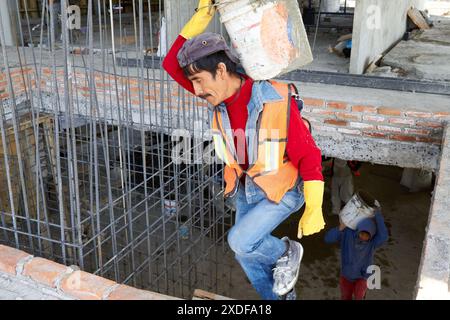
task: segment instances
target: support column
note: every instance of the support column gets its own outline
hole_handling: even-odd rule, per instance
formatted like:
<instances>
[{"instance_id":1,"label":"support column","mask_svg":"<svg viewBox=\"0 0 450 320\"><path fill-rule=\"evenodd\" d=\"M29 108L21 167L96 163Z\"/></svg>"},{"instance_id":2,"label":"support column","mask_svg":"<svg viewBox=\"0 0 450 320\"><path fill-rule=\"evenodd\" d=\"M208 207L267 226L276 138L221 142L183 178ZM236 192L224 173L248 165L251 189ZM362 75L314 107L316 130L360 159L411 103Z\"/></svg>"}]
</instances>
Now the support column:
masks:
<instances>
[{"instance_id":1,"label":"support column","mask_svg":"<svg viewBox=\"0 0 450 320\"><path fill-rule=\"evenodd\" d=\"M444 136L442 146L442 151L439 169L434 190L430 213L422 254L415 294L415 299L422 300L446 300L450 299L450 219L449 211L450 203L449 193L450 195L450 125L444 130Z\"/></svg>"},{"instance_id":2,"label":"support column","mask_svg":"<svg viewBox=\"0 0 450 320\"><path fill-rule=\"evenodd\" d=\"M5 44L8 46L16 46L18 42L17 35L17 14L16 5L14 0L0 0L0 26L4 34L5 38Z\"/></svg>"}]
</instances>

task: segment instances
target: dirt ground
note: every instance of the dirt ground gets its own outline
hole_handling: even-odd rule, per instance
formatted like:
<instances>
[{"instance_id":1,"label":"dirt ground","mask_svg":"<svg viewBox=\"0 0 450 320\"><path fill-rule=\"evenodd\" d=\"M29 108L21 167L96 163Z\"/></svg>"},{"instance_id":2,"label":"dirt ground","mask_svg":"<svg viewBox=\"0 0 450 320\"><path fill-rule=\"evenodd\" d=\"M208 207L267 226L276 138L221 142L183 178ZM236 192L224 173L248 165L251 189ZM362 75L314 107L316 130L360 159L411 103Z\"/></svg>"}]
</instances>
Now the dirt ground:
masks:
<instances>
[{"instance_id":1,"label":"dirt ground","mask_svg":"<svg viewBox=\"0 0 450 320\"><path fill-rule=\"evenodd\" d=\"M377 250L374 263L381 268L381 289L369 290L365 299L369 300L378 299L395 300L400 299L412 299L415 287L429 210L432 190L410 193L407 188L400 185L402 169L397 167L374 165L365 162L360 170L361 176L354 178L355 187L359 190L365 190L378 199L382 206L382 210L389 233L389 240L384 246ZM340 270L340 250L338 245L329 245L324 243L324 235L327 230L338 225L338 217L329 215L331 210L330 193L330 177L325 176L326 184L324 200L324 215L326 222L325 230L316 235L305 237L300 241L305 249L298 282L296 287L299 300L320 299L340 299L338 278ZM251 287L242 272L236 271L236 276L233 280L234 289L230 296L239 299L258 299L257 295ZM275 230L274 234L281 237L287 234L290 238L295 239L300 212L293 215Z\"/></svg>"}]
</instances>

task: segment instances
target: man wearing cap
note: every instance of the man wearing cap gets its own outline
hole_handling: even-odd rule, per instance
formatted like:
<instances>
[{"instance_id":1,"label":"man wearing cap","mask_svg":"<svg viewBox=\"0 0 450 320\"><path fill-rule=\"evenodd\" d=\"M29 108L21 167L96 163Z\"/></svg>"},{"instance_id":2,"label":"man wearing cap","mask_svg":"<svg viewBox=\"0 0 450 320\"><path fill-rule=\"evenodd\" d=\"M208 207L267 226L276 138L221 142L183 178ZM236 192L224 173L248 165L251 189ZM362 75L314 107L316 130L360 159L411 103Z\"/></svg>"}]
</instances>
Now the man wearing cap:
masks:
<instances>
[{"instance_id":1,"label":"man wearing cap","mask_svg":"<svg viewBox=\"0 0 450 320\"><path fill-rule=\"evenodd\" d=\"M286 237L280 239L271 235L272 231L307 202L298 226L298 238L322 231L325 225L322 214L323 182L321 162L321 153L301 117L292 86L274 81L254 81L238 69L239 59L227 45L222 36L212 33L204 33L215 12L212 0L200 0L196 13L184 27L163 62L163 66L172 78L187 90L210 103L209 113L216 153L224 162L225 197L234 197L236 208L235 224L229 231L228 242L237 259L253 286L263 299L295 299L295 286L298 276L303 249L299 243Z\"/></svg>"}]
</instances>

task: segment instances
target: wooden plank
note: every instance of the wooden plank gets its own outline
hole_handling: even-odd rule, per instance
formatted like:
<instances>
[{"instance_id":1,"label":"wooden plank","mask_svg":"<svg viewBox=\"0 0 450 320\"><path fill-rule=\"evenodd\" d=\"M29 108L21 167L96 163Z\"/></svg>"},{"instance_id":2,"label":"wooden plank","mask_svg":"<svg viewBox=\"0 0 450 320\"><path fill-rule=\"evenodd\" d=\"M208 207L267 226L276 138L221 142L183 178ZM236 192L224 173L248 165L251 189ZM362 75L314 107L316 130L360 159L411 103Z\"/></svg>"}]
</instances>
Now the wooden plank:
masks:
<instances>
[{"instance_id":1,"label":"wooden plank","mask_svg":"<svg viewBox=\"0 0 450 320\"><path fill-rule=\"evenodd\" d=\"M383 55L377 55L374 59L369 65L366 70L365 73L370 73L372 72L378 67L377 64L383 57Z\"/></svg>"},{"instance_id":2,"label":"wooden plank","mask_svg":"<svg viewBox=\"0 0 450 320\"><path fill-rule=\"evenodd\" d=\"M234 300L234 299L216 294L212 293L199 289L195 289L194 291L192 300Z\"/></svg>"},{"instance_id":3,"label":"wooden plank","mask_svg":"<svg viewBox=\"0 0 450 320\"><path fill-rule=\"evenodd\" d=\"M423 30L430 29L430 27L419 10L413 7L411 7L408 11L408 16L411 20L419 29Z\"/></svg>"}]
</instances>

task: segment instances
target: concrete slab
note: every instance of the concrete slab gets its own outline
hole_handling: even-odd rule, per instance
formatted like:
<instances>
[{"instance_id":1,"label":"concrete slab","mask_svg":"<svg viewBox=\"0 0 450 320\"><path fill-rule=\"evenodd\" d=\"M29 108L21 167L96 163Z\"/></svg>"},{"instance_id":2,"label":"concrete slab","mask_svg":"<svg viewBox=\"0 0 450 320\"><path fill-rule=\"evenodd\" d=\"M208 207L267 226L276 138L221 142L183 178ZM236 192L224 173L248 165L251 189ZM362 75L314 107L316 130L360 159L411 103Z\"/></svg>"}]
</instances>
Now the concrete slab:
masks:
<instances>
[{"instance_id":1,"label":"concrete slab","mask_svg":"<svg viewBox=\"0 0 450 320\"><path fill-rule=\"evenodd\" d=\"M389 52L382 60L382 65L386 65L403 69L408 73L407 78L450 81L450 19L435 22L435 27L429 30L423 30L415 35L412 40L402 41Z\"/></svg>"}]
</instances>

